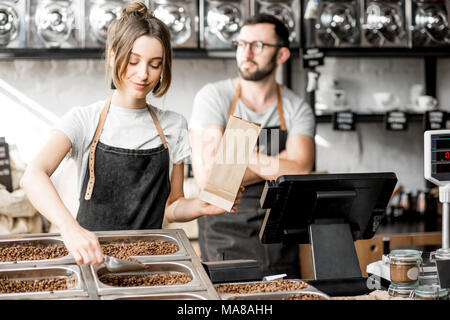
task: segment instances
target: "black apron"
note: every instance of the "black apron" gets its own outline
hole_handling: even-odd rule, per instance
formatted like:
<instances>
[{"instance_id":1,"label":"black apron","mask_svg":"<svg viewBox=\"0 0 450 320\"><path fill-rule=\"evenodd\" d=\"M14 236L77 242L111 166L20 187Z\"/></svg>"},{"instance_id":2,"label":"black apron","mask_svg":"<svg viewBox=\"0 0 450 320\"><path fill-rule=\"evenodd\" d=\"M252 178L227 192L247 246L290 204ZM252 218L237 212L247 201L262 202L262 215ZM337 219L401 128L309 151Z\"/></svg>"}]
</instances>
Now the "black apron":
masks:
<instances>
[{"instance_id":1,"label":"black apron","mask_svg":"<svg viewBox=\"0 0 450 320\"><path fill-rule=\"evenodd\" d=\"M269 244L262 244L259 238L259 234L266 211L266 209L261 209L259 201L264 187L265 182L261 182L246 187L242 195L241 202L237 207L237 212L226 214L200 217L198 221L199 229L199 242L202 259L206 261L211 261L241 259L253 259L259 261L263 276L285 273L291 278L300 278L299 255L299 245ZM277 127L263 128L258 139L258 144L263 153L274 156L286 148L287 133L285 125L280 89L277 84L278 110L281 126ZM237 88L231 104L229 116L233 114L238 99L240 95L240 83ZM277 150L272 150L271 137L279 144Z\"/></svg>"},{"instance_id":2,"label":"black apron","mask_svg":"<svg viewBox=\"0 0 450 320\"><path fill-rule=\"evenodd\" d=\"M93 141L90 146L89 163L87 167L80 197L80 205L77 216L77 220L81 226L91 231L124 230L161 229L166 202L170 192L169 167L169 154L166 141L158 120L153 110L148 105L148 109L157 129L162 142L159 147L142 150L136 150L114 147L103 144L99 140L101 133L110 105L110 99L102 111Z\"/></svg>"}]
</instances>

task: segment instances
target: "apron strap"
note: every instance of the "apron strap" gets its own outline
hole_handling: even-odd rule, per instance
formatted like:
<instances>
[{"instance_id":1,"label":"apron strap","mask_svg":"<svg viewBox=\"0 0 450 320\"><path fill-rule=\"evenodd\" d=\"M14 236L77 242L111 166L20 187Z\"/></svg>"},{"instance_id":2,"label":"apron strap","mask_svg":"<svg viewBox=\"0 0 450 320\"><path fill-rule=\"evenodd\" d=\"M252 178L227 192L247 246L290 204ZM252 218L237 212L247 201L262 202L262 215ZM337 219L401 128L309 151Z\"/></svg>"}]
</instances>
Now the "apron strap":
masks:
<instances>
[{"instance_id":1,"label":"apron strap","mask_svg":"<svg viewBox=\"0 0 450 320\"><path fill-rule=\"evenodd\" d=\"M276 89L277 87L277 95L278 105L277 105L279 117L280 119L280 129L282 130L286 130L284 114L283 113L283 108L281 96L281 90L280 85L277 84Z\"/></svg>"},{"instance_id":2,"label":"apron strap","mask_svg":"<svg viewBox=\"0 0 450 320\"><path fill-rule=\"evenodd\" d=\"M280 126L281 130L286 130L284 114L283 113L283 108L281 96L281 89L279 84L276 85L277 97L277 104L278 112L280 120ZM237 100L239 99L241 91L241 85L239 81L233 97L228 115L227 121L227 123L230 117L230 116L234 114L235 106L236 108Z\"/></svg>"},{"instance_id":3,"label":"apron strap","mask_svg":"<svg viewBox=\"0 0 450 320\"><path fill-rule=\"evenodd\" d=\"M91 198L95 181L94 165L95 163L95 152L102 130L110 107L111 99L109 99L106 103L101 113L100 117L94 136L93 140L90 147L89 158L89 179L85 195L85 200L90 200Z\"/></svg>"},{"instance_id":4,"label":"apron strap","mask_svg":"<svg viewBox=\"0 0 450 320\"><path fill-rule=\"evenodd\" d=\"M95 174L94 170L95 164L95 151L108 113L111 102L110 98L105 105L101 113L99 121L90 148L88 163L89 167L89 180L86 189L85 200L90 200L91 198L95 182ZM167 149L167 143L158 119L157 119L156 115L149 105L146 105L154 122L156 128L163 144L165 149Z\"/></svg>"},{"instance_id":5,"label":"apron strap","mask_svg":"<svg viewBox=\"0 0 450 320\"><path fill-rule=\"evenodd\" d=\"M227 121L227 123L229 119L234 113L235 108L236 106L238 98L239 100L241 89L241 85L239 81L232 100L230 108L228 115Z\"/></svg>"},{"instance_id":6,"label":"apron strap","mask_svg":"<svg viewBox=\"0 0 450 320\"><path fill-rule=\"evenodd\" d=\"M156 115L150 105L147 104L147 107L150 113L156 128L163 144L165 149L167 149L167 145L166 140L161 127L160 124L160 123Z\"/></svg>"}]
</instances>

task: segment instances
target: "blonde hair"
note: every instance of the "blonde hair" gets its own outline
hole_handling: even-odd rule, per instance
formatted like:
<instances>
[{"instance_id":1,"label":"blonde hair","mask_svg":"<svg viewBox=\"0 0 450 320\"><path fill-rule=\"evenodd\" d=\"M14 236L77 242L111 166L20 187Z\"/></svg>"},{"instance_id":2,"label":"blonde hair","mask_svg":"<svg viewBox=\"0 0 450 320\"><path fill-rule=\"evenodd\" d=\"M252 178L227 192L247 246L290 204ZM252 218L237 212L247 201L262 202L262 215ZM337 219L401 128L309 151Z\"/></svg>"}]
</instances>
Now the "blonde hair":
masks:
<instances>
[{"instance_id":1,"label":"blonde hair","mask_svg":"<svg viewBox=\"0 0 450 320\"><path fill-rule=\"evenodd\" d=\"M160 85L153 93L156 97L160 97L164 95L170 87L172 76L172 49L170 39L170 31L166 25L152 14L144 3L135 1L131 3L126 7L122 9L121 17L110 24L105 48L106 66L107 73L105 74L108 80L111 74L113 84L118 88L120 88L122 77L129 63L132 48L135 40L144 35L155 38L160 41L163 48L163 53L161 77ZM114 53L113 67L111 69L111 52Z\"/></svg>"}]
</instances>

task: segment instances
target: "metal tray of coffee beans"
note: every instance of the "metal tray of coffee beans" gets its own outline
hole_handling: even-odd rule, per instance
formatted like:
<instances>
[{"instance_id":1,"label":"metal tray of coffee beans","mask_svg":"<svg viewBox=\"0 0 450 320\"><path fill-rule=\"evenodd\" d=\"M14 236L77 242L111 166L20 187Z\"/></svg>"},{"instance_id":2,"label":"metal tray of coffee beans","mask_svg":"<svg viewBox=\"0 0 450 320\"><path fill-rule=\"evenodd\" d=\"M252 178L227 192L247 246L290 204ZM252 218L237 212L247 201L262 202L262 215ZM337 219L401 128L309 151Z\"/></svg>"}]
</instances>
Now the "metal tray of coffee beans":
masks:
<instances>
[{"instance_id":1,"label":"metal tray of coffee beans","mask_svg":"<svg viewBox=\"0 0 450 320\"><path fill-rule=\"evenodd\" d=\"M146 232L130 233L125 234L117 232L113 233L97 232L96 234L105 254L111 255L120 258L125 259L128 257L132 257L143 263L159 261L182 260L186 260L190 257L187 252L181 234L174 229L161 231L163 230L146 230ZM186 236L186 241L188 241Z\"/></svg>"},{"instance_id":2,"label":"metal tray of coffee beans","mask_svg":"<svg viewBox=\"0 0 450 320\"><path fill-rule=\"evenodd\" d=\"M120 258L124 258L130 256L142 262L180 260L186 260L191 258L186 249L186 240L189 245L189 242L185 234L176 229L162 230L127 231L127 233L119 232L95 232L105 253L110 254L115 251L119 255L111 254ZM60 235L38 234L33 235L2 236L0 240L0 268L7 267L11 265L38 266L53 265L76 264L75 260L68 252Z\"/></svg>"},{"instance_id":3,"label":"metal tray of coffee beans","mask_svg":"<svg viewBox=\"0 0 450 320\"><path fill-rule=\"evenodd\" d=\"M278 279L279 280L245 282L223 283L214 285L215 289L222 300L289 300L331 300L331 297L305 282L297 279Z\"/></svg>"},{"instance_id":4,"label":"metal tray of coffee beans","mask_svg":"<svg viewBox=\"0 0 450 320\"><path fill-rule=\"evenodd\" d=\"M21 266L39 266L52 265L75 264L75 260L68 252L61 238L56 236L43 236L33 235L31 236L21 235L16 237L4 236L0 239L0 269Z\"/></svg>"},{"instance_id":5,"label":"metal tray of coffee beans","mask_svg":"<svg viewBox=\"0 0 450 320\"><path fill-rule=\"evenodd\" d=\"M83 297L87 297L88 295L79 267L72 265L66 265L64 266L25 267L2 269L0 271L0 299L4 300L9 299L58 299Z\"/></svg>"},{"instance_id":6,"label":"metal tray of coffee beans","mask_svg":"<svg viewBox=\"0 0 450 320\"><path fill-rule=\"evenodd\" d=\"M175 292L198 291L207 290L207 284L202 281L193 265L191 261L172 261L168 262L158 262L144 263L147 269L142 271L113 273L109 272L103 264L99 266L90 266L97 292L99 296L110 294L137 294L160 293Z\"/></svg>"},{"instance_id":7,"label":"metal tray of coffee beans","mask_svg":"<svg viewBox=\"0 0 450 320\"><path fill-rule=\"evenodd\" d=\"M175 293L153 294L131 295L110 295L102 296L100 300L204 300L215 299L209 295L207 291L199 291L197 292L185 292Z\"/></svg>"}]
</instances>

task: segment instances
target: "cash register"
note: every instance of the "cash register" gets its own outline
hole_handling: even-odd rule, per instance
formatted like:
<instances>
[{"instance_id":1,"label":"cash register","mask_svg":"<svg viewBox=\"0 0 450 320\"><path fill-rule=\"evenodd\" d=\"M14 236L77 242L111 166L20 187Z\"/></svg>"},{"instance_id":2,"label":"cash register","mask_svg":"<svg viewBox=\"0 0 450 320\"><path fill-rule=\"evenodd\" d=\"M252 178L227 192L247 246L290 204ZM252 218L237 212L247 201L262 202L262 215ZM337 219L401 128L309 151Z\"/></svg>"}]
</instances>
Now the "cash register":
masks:
<instances>
[{"instance_id":1,"label":"cash register","mask_svg":"<svg viewBox=\"0 0 450 320\"><path fill-rule=\"evenodd\" d=\"M356 295L370 293L371 289L367 284L368 279L362 276L358 258L354 244L356 240L372 238L385 214L386 209L397 182L396 173L388 172L375 173L319 174L303 175L286 175L278 177L276 181L266 181L260 202L262 208L267 209L259 237L263 243L310 243L314 277L309 283L329 295Z\"/></svg>"}]
</instances>

